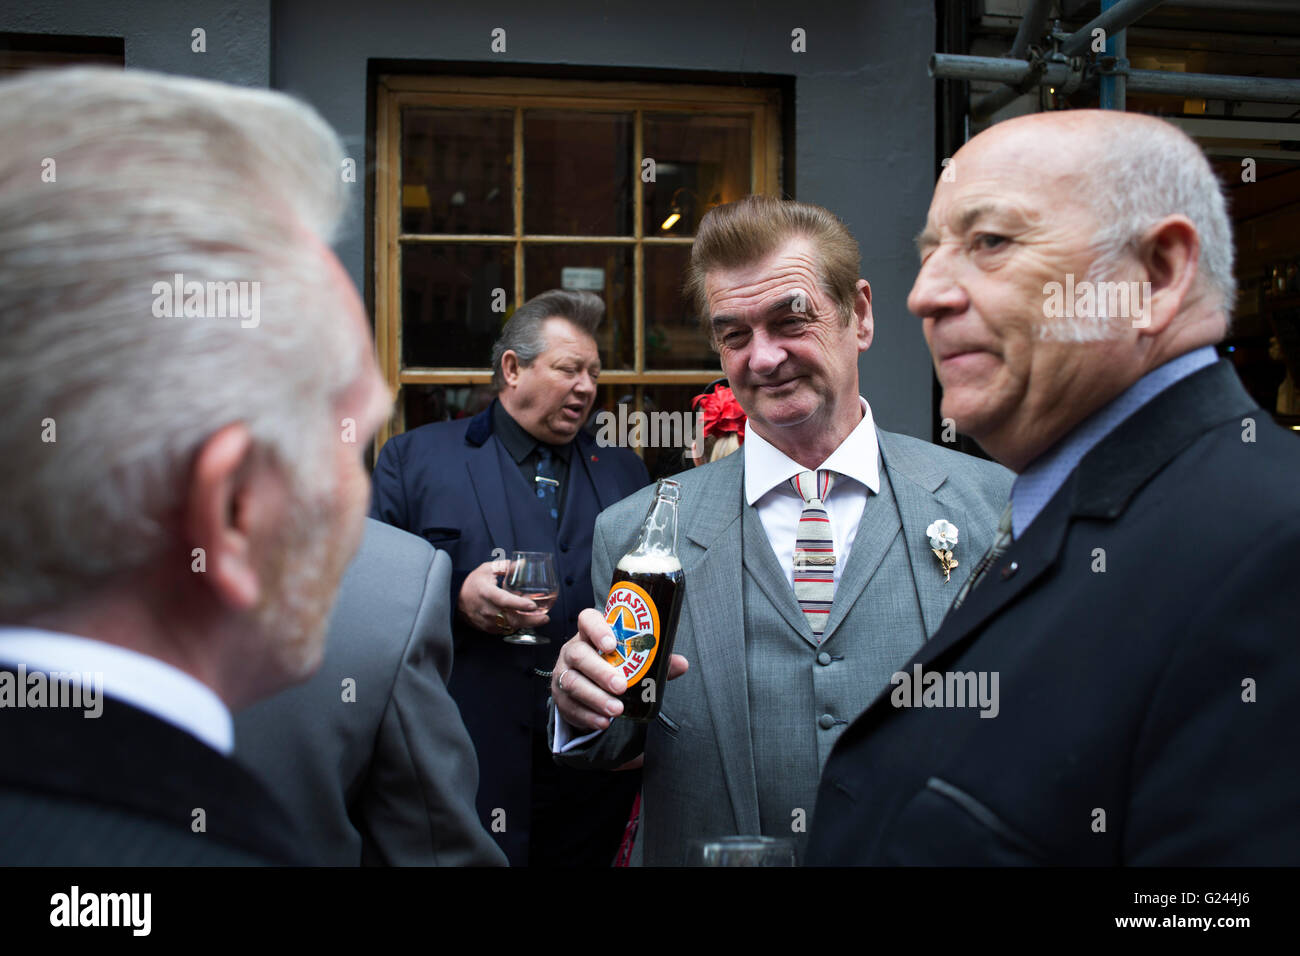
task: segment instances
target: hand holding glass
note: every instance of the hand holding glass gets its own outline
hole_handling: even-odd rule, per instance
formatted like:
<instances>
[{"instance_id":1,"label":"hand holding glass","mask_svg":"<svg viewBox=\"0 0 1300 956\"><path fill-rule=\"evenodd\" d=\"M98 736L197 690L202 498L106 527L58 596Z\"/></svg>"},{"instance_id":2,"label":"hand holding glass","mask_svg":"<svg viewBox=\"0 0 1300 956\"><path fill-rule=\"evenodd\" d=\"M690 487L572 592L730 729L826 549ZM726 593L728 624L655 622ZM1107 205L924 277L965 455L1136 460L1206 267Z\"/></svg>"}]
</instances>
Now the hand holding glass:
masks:
<instances>
[{"instance_id":1,"label":"hand holding glass","mask_svg":"<svg viewBox=\"0 0 1300 956\"><path fill-rule=\"evenodd\" d=\"M505 590L533 600L539 610L548 611L558 598L558 584L552 553L516 551L513 556L510 570L505 583ZM529 627L505 636L504 640L511 643L527 645L537 645L550 643L549 639L536 633Z\"/></svg>"}]
</instances>

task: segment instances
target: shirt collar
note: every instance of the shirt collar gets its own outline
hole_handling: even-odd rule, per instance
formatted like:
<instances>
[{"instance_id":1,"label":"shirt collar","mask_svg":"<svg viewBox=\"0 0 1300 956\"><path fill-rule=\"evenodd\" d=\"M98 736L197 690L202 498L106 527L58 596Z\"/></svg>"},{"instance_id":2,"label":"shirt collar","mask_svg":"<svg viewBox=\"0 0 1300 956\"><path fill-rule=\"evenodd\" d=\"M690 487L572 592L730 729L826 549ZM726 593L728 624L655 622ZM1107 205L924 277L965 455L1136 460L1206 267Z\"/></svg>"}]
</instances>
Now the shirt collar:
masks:
<instances>
[{"instance_id":1,"label":"shirt collar","mask_svg":"<svg viewBox=\"0 0 1300 956\"><path fill-rule=\"evenodd\" d=\"M500 400L495 400L492 409L493 428L516 464L520 464L540 445L547 445L555 455L564 461L568 461L571 450L571 443L560 445L552 445L540 441L527 432L505 409Z\"/></svg>"},{"instance_id":2,"label":"shirt collar","mask_svg":"<svg viewBox=\"0 0 1300 956\"><path fill-rule=\"evenodd\" d=\"M1174 383L1217 361L1217 353L1213 346L1205 346L1177 357L1149 372L1109 403L1083 421L1054 446L1027 466L1015 479L1011 493L1013 536L1018 539L1060 488L1085 455L1125 420Z\"/></svg>"},{"instance_id":3,"label":"shirt collar","mask_svg":"<svg viewBox=\"0 0 1300 956\"><path fill-rule=\"evenodd\" d=\"M213 690L192 676L163 661L120 646L82 637L28 628L0 628L0 660L13 666L24 665L29 673L40 671L48 674L56 671L93 675L100 680L103 694L148 712L197 738L214 749L228 756L233 752L233 720L229 710Z\"/></svg>"},{"instance_id":4,"label":"shirt collar","mask_svg":"<svg viewBox=\"0 0 1300 956\"><path fill-rule=\"evenodd\" d=\"M878 442L872 412L865 398L858 396L863 413L862 420L837 448L819 467L857 481L878 495L880 488ZM750 506L777 487L787 486L788 480L809 469L791 459L751 428L747 428L741 451L744 455L746 501Z\"/></svg>"}]
</instances>

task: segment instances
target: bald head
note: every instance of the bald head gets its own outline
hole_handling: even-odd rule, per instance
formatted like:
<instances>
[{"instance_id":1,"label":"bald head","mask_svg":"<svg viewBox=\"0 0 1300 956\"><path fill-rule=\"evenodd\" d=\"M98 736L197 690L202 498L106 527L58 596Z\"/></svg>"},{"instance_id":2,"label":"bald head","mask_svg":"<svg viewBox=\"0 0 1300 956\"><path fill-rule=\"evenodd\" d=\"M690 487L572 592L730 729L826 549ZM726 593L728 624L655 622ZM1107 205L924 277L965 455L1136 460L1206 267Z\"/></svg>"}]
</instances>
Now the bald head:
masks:
<instances>
[{"instance_id":1,"label":"bald head","mask_svg":"<svg viewBox=\"0 0 1300 956\"><path fill-rule=\"evenodd\" d=\"M907 303L922 323L944 391L943 413L1006 465L1022 468L1086 417L1152 369L1181 354L1222 339L1234 295L1231 232L1220 187L1198 146L1177 129L1151 117L1095 111L1071 111L1031 115L1000 123L963 146L938 182L925 229L917 239L922 266Z\"/></svg>"},{"instance_id":2,"label":"bald head","mask_svg":"<svg viewBox=\"0 0 1300 956\"><path fill-rule=\"evenodd\" d=\"M1222 187L1200 147L1176 126L1153 116L1101 110L1068 110L1027 115L1002 122L977 136L957 153L955 161L996 153L1019 174L1055 184L1059 200L1068 207L1088 209L1093 219L1093 243L1100 273L1111 272L1128 247L1157 222L1170 215L1185 215L1195 228L1199 241L1197 289L1205 294L1204 306L1222 311L1226 327L1236 296L1232 228Z\"/></svg>"}]
</instances>

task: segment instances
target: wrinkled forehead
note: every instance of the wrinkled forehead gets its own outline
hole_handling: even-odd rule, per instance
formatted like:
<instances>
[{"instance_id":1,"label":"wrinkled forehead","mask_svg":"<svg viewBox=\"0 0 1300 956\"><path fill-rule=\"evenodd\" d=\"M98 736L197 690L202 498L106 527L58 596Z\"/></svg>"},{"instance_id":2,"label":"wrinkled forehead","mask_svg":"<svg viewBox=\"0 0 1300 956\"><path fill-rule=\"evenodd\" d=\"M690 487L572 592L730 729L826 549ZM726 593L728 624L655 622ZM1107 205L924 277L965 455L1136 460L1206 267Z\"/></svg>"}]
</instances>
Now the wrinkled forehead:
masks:
<instances>
[{"instance_id":1,"label":"wrinkled forehead","mask_svg":"<svg viewBox=\"0 0 1300 956\"><path fill-rule=\"evenodd\" d=\"M731 305L749 305L802 292L809 300L821 298L823 286L821 263L813 242L797 236L762 258L741 266L714 268L705 276L705 290L711 313Z\"/></svg>"}]
</instances>

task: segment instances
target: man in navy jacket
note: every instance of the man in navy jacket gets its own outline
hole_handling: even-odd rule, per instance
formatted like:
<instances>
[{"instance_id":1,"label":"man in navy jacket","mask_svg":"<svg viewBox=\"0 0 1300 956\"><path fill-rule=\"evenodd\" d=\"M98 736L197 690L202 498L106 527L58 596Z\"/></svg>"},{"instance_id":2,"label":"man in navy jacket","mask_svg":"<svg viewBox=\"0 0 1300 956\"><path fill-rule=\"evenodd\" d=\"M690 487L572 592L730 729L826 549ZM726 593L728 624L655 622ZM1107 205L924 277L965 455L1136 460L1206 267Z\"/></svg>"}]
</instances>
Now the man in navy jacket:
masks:
<instances>
[{"instance_id":1,"label":"man in navy jacket","mask_svg":"<svg viewBox=\"0 0 1300 956\"><path fill-rule=\"evenodd\" d=\"M649 483L641 459L626 449L599 446L582 427L593 407L600 364L594 333L603 315L603 302L592 294L552 289L523 304L506 324L491 356L498 400L474 418L422 426L391 439L380 452L373 476L372 516L421 536L451 556L455 654L450 688L476 746L481 772L477 803L481 821L516 866L609 865L616 851L640 777L639 771L593 772L555 766L545 735L553 648L507 644L502 636L527 625L559 645L573 632L579 612L605 598L592 592L590 568L594 522L599 512ZM503 590L498 573L515 550L550 552L554 557L560 593L548 615L530 600Z\"/></svg>"},{"instance_id":2,"label":"man in navy jacket","mask_svg":"<svg viewBox=\"0 0 1300 956\"><path fill-rule=\"evenodd\" d=\"M1009 120L977 136L954 156L955 180L939 182L919 244L922 265L907 305L920 318L944 389L942 411L1017 474L999 539L935 635L894 676L893 683L840 738L824 769L806 860L814 864L1021 865L1275 865L1300 863L1300 780L1293 745L1300 718L1300 654L1293 566L1300 540L1299 443L1244 391L1231 365L1216 356L1235 299L1231 226L1215 175L1198 146L1173 126L1149 116L1064 110Z\"/></svg>"}]
</instances>

